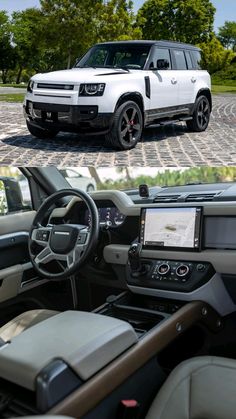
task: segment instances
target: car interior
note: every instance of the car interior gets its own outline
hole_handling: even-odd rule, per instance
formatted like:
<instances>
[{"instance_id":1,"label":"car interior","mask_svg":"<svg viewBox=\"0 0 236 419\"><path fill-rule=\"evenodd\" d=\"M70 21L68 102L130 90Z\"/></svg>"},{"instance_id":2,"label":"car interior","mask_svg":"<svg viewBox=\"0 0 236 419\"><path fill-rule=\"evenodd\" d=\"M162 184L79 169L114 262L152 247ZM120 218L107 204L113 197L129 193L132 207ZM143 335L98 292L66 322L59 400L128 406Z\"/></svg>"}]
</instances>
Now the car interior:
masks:
<instances>
[{"instance_id":1,"label":"car interior","mask_svg":"<svg viewBox=\"0 0 236 419\"><path fill-rule=\"evenodd\" d=\"M235 389L236 375L236 183L187 184L182 186L165 187L141 185L135 190L99 190L89 193L72 187L56 167L20 167L20 171L27 181L31 200L24 201L17 181L9 177L0 177L0 298L0 418L50 416L60 419L64 417L90 419L234 419L236 412Z\"/></svg>"}]
</instances>

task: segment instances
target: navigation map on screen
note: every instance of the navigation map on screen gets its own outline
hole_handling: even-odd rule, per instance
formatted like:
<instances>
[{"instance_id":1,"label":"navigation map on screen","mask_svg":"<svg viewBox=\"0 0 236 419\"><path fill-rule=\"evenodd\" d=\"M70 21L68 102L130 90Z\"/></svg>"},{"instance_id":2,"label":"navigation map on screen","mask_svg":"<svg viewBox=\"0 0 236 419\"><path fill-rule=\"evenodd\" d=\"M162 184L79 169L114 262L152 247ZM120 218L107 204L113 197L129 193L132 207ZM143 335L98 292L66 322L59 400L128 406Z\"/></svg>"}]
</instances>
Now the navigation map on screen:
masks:
<instances>
[{"instance_id":1,"label":"navigation map on screen","mask_svg":"<svg viewBox=\"0 0 236 419\"><path fill-rule=\"evenodd\" d=\"M185 248L199 248L200 240L199 236L200 232L201 208L183 207L175 208L147 208L142 210L141 219L141 226L140 239L142 244L146 246L166 247Z\"/></svg>"}]
</instances>

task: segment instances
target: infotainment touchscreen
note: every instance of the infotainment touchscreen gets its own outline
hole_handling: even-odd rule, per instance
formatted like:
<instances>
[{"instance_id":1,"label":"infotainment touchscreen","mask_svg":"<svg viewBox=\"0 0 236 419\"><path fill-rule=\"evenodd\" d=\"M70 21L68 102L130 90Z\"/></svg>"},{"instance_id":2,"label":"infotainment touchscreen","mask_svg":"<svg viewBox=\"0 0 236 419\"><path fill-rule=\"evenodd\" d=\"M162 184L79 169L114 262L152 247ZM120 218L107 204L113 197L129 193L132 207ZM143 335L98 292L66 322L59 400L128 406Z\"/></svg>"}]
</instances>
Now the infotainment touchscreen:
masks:
<instances>
[{"instance_id":1,"label":"infotainment touchscreen","mask_svg":"<svg viewBox=\"0 0 236 419\"><path fill-rule=\"evenodd\" d=\"M202 207L172 207L170 208L146 208L142 209L141 214L140 241L145 247L166 248L179 248L199 250L200 246L201 219L202 213Z\"/></svg>"}]
</instances>

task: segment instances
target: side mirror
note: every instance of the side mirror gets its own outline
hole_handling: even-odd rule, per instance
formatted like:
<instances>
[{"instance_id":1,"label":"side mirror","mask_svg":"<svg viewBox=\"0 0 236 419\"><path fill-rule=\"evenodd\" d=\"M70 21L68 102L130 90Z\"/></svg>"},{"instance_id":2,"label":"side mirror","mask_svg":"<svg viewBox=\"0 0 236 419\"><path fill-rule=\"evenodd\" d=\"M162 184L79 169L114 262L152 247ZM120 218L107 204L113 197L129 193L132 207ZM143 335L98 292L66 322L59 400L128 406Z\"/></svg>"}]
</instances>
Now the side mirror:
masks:
<instances>
[{"instance_id":1,"label":"side mirror","mask_svg":"<svg viewBox=\"0 0 236 419\"><path fill-rule=\"evenodd\" d=\"M0 216L5 215L8 213L8 207L6 193L3 181L0 180Z\"/></svg>"},{"instance_id":2,"label":"side mirror","mask_svg":"<svg viewBox=\"0 0 236 419\"><path fill-rule=\"evenodd\" d=\"M23 198L21 190L19 183L16 179L12 178L4 177L0 177L0 215L3 215L15 212L24 211L31 208L30 207L30 206L25 205L23 201Z\"/></svg>"},{"instance_id":3,"label":"side mirror","mask_svg":"<svg viewBox=\"0 0 236 419\"><path fill-rule=\"evenodd\" d=\"M160 70L165 70L169 68L170 66L170 64L168 60L164 59L158 59L157 62L157 69Z\"/></svg>"}]
</instances>

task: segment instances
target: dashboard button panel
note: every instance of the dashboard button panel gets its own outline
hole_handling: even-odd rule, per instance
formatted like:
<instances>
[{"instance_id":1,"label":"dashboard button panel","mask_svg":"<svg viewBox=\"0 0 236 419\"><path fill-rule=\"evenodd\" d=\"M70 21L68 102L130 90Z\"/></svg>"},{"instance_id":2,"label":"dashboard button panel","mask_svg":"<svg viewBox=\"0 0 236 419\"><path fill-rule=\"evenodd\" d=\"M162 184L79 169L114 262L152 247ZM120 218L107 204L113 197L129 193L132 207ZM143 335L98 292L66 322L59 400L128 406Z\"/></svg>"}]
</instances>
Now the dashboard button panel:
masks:
<instances>
[{"instance_id":1,"label":"dashboard button panel","mask_svg":"<svg viewBox=\"0 0 236 419\"><path fill-rule=\"evenodd\" d=\"M190 292L198 288L211 279L215 272L211 264L207 262L177 261L173 260L163 260L147 259L141 258L141 264L150 268L145 270L147 274L133 275L129 265L127 265L126 274L127 272L127 283L130 285L140 286L142 287L174 291Z\"/></svg>"}]
</instances>

